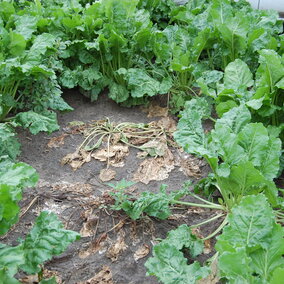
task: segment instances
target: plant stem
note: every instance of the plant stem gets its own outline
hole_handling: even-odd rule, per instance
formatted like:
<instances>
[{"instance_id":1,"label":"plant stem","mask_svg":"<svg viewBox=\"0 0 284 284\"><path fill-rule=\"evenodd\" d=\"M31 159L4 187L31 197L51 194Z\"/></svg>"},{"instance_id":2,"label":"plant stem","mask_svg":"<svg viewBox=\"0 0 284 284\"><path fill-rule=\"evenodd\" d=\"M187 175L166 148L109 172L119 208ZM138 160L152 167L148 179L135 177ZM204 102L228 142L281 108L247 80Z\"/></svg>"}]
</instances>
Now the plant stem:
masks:
<instances>
[{"instance_id":1,"label":"plant stem","mask_svg":"<svg viewBox=\"0 0 284 284\"><path fill-rule=\"evenodd\" d=\"M225 215L222 213L220 214L219 214L215 216L200 223L190 226L192 228L200 227L201 226L211 222L215 220L220 218L221 217Z\"/></svg>"},{"instance_id":2,"label":"plant stem","mask_svg":"<svg viewBox=\"0 0 284 284\"><path fill-rule=\"evenodd\" d=\"M199 207L213 209L224 210L224 207L220 205L216 204L212 205L206 204L202 204L187 202L175 200L171 201L171 203L175 204L179 204L188 206Z\"/></svg>"},{"instance_id":3,"label":"plant stem","mask_svg":"<svg viewBox=\"0 0 284 284\"><path fill-rule=\"evenodd\" d=\"M228 220L227 215L226 217L218 228L212 233L206 237L202 239L204 241L209 239L213 237L221 231L228 222Z\"/></svg>"}]
</instances>

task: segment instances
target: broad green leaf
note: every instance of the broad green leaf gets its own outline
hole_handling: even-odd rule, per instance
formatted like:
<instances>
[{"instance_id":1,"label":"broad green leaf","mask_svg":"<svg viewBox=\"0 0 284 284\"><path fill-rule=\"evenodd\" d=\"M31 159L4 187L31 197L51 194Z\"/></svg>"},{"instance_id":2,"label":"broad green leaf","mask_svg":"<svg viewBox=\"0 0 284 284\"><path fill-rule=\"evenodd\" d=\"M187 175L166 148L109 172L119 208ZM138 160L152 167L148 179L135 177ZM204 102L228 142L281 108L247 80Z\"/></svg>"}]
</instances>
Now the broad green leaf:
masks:
<instances>
[{"instance_id":1,"label":"broad green leaf","mask_svg":"<svg viewBox=\"0 0 284 284\"><path fill-rule=\"evenodd\" d=\"M1 269L0 267L0 284L21 284L20 282L8 274L7 270L5 269Z\"/></svg>"},{"instance_id":2,"label":"broad green leaf","mask_svg":"<svg viewBox=\"0 0 284 284\"><path fill-rule=\"evenodd\" d=\"M6 233L10 228L10 227L18 221L18 216L20 209L18 203L21 200L22 196L22 190L19 188L11 186L4 184L0 184L0 235L2 235Z\"/></svg>"},{"instance_id":3,"label":"broad green leaf","mask_svg":"<svg viewBox=\"0 0 284 284\"><path fill-rule=\"evenodd\" d=\"M4 123L0 123L0 157L6 155L7 155L13 160L19 155L20 151L20 145L16 137L16 134L14 130L10 124Z\"/></svg>"},{"instance_id":4,"label":"broad green leaf","mask_svg":"<svg viewBox=\"0 0 284 284\"><path fill-rule=\"evenodd\" d=\"M161 187L160 191L156 194L148 191L142 193L138 199L134 202L126 201L121 204L120 209L123 209L132 219L136 220L141 217L141 215L143 212L149 215L163 220L167 218L171 215L170 204L173 199L175 199L175 192L171 195L167 194L165 188ZM179 192L176 194L180 197L184 195Z\"/></svg>"},{"instance_id":5,"label":"broad green leaf","mask_svg":"<svg viewBox=\"0 0 284 284\"><path fill-rule=\"evenodd\" d=\"M139 98L144 96L146 96L144 95L153 96L159 93L160 89L160 83L148 75L145 70L136 68L132 68L127 70L125 69L119 69L117 72L120 74L124 74L124 76L128 83L128 87L131 91L131 96L135 98Z\"/></svg>"},{"instance_id":6,"label":"broad green leaf","mask_svg":"<svg viewBox=\"0 0 284 284\"><path fill-rule=\"evenodd\" d=\"M260 166L257 167L260 171L267 179L272 181L277 175L280 166L281 146L281 141L279 138L273 137L271 134L268 141L264 151L264 155L262 160Z\"/></svg>"},{"instance_id":7,"label":"broad green leaf","mask_svg":"<svg viewBox=\"0 0 284 284\"><path fill-rule=\"evenodd\" d=\"M226 0L213 0L210 9L210 15L212 18L213 23L217 25L221 24L225 24L232 16L232 8L230 4L230 1Z\"/></svg>"},{"instance_id":8,"label":"broad green leaf","mask_svg":"<svg viewBox=\"0 0 284 284\"><path fill-rule=\"evenodd\" d=\"M40 62L41 60L41 56L45 54L48 48L54 48L54 43L55 45L56 38L54 35L46 33L43 33L38 36L35 39L28 53L27 57L27 61Z\"/></svg>"},{"instance_id":9,"label":"broad green leaf","mask_svg":"<svg viewBox=\"0 0 284 284\"><path fill-rule=\"evenodd\" d=\"M247 32L249 27L249 23L246 17L240 13L236 16L230 19L224 23L217 26L221 36L221 39L225 42L230 53L230 59L233 61L237 58L239 54L243 52L246 49L247 45L246 40Z\"/></svg>"},{"instance_id":10,"label":"broad green leaf","mask_svg":"<svg viewBox=\"0 0 284 284\"><path fill-rule=\"evenodd\" d=\"M227 247L226 243L228 243L235 248L240 248L257 249L265 246L273 228L274 220L274 214L264 195L260 194L243 197L239 204L233 208L228 217L229 224L223 229L223 233L217 238L218 240L216 246L217 251L222 254L223 252L227 251Z\"/></svg>"},{"instance_id":11,"label":"broad green leaf","mask_svg":"<svg viewBox=\"0 0 284 284\"><path fill-rule=\"evenodd\" d=\"M284 277L284 267L280 267L276 269L275 268L275 272L274 270L271 280L270 278L270 284L278 284L282 282Z\"/></svg>"},{"instance_id":12,"label":"broad green leaf","mask_svg":"<svg viewBox=\"0 0 284 284\"><path fill-rule=\"evenodd\" d=\"M58 219L54 213L42 212L39 217L38 217L34 226L31 231L27 236L22 245L24 253L25 263L20 266L21 269L27 273L31 274L38 273L41 269L39 265L52 258L52 256L61 254L70 244L79 238L79 234L75 232L64 229L62 223Z\"/></svg>"},{"instance_id":13,"label":"broad green leaf","mask_svg":"<svg viewBox=\"0 0 284 284\"><path fill-rule=\"evenodd\" d=\"M257 78L257 85L260 87L265 87L263 86L269 87L271 91L275 88L275 84L284 76L284 66L281 61L281 58L275 51L271 50L264 49L264 50L259 51L260 56L259 59L260 66L259 67L256 74Z\"/></svg>"},{"instance_id":14,"label":"broad green leaf","mask_svg":"<svg viewBox=\"0 0 284 284\"><path fill-rule=\"evenodd\" d=\"M42 112L41 114L37 113L33 111L29 111L27 112L23 112L16 115L16 122L23 126L24 128L28 128L32 134L36 134L40 132L41 131L45 131L49 133L59 129L59 127L57 123L57 120L56 113L49 111Z\"/></svg>"},{"instance_id":15,"label":"broad green leaf","mask_svg":"<svg viewBox=\"0 0 284 284\"><path fill-rule=\"evenodd\" d=\"M22 54L26 47L26 42L23 36L20 34L14 32L10 32L10 43L8 47L11 54L15 56L19 56Z\"/></svg>"},{"instance_id":16,"label":"broad green leaf","mask_svg":"<svg viewBox=\"0 0 284 284\"><path fill-rule=\"evenodd\" d=\"M247 160L253 162L251 163L255 166L260 166L265 157L267 147L269 140L269 138L267 130L261 123L251 123L249 124L248 124L239 132L238 137L238 143L244 150L247 156Z\"/></svg>"},{"instance_id":17,"label":"broad green leaf","mask_svg":"<svg viewBox=\"0 0 284 284\"><path fill-rule=\"evenodd\" d=\"M162 283L173 284L183 284L194 283L199 280L207 276L209 272L209 269L205 267L201 267L198 262L188 265L187 261L182 252L175 247L167 243L163 243L156 245L153 249L153 257L148 259L148 260L145 264L149 275L155 275Z\"/></svg>"},{"instance_id":18,"label":"broad green leaf","mask_svg":"<svg viewBox=\"0 0 284 284\"><path fill-rule=\"evenodd\" d=\"M0 15L2 19L3 17L3 20L8 21L11 15L15 14L15 9L13 3L11 3L7 1L1 1L0 6Z\"/></svg>"},{"instance_id":19,"label":"broad green leaf","mask_svg":"<svg viewBox=\"0 0 284 284\"><path fill-rule=\"evenodd\" d=\"M22 163L2 162L0 158L0 182L1 184L5 184L11 186L15 186L21 188L27 187L31 187L35 186L38 180L38 174L37 174L35 169L28 165L24 163Z\"/></svg>"},{"instance_id":20,"label":"broad green leaf","mask_svg":"<svg viewBox=\"0 0 284 284\"><path fill-rule=\"evenodd\" d=\"M16 16L16 20L15 23L16 27L15 32L22 35L23 36L25 40L29 40L32 36L32 35L37 29L37 18L33 16L27 15L24 15L20 16Z\"/></svg>"},{"instance_id":21,"label":"broad green leaf","mask_svg":"<svg viewBox=\"0 0 284 284\"><path fill-rule=\"evenodd\" d=\"M10 247L5 245L1 247L0 248L0 274L1 276L1 271L8 279L12 281L14 275L16 274L20 265L24 264L25 258L24 260L24 256L21 245L14 247ZM1 283L5 284L4 283L6 284L6 281ZM12 279L10 279L7 277L11 277ZM0 278L0 282L2 279L4 278ZM6 271L6 276L5 273L5 269ZM18 283L20 282L16 282L14 283ZM7 282L7 283L11 283L9 282Z\"/></svg>"},{"instance_id":22,"label":"broad green leaf","mask_svg":"<svg viewBox=\"0 0 284 284\"><path fill-rule=\"evenodd\" d=\"M224 191L228 194L230 194L236 198L238 198L246 195L255 194L262 192L264 192L271 203L275 204L275 199L277 194L277 190L274 184L266 180L262 174L253 166L251 162L243 162L231 167L230 170L230 175L226 176L220 176L218 180L219 185L222 189Z\"/></svg>"},{"instance_id":23,"label":"broad green leaf","mask_svg":"<svg viewBox=\"0 0 284 284\"><path fill-rule=\"evenodd\" d=\"M215 128L215 129L211 131L212 143L211 145L215 148L222 160L230 165L234 165L246 159L244 149L239 145L238 144L237 135L234 133L230 133L230 128L223 124L216 123Z\"/></svg>"},{"instance_id":24,"label":"broad green leaf","mask_svg":"<svg viewBox=\"0 0 284 284\"><path fill-rule=\"evenodd\" d=\"M208 139L203 129L202 124L202 118L210 115L210 107L206 100L202 99L193 99L185 104L185 110L181 113L182 117L179 121L177 130L174 134L174 137L178 144L184 148L188 153L192 153L203 156L206 155L213 158L216 154L212 153L208 146Z\"/></svg>"},{"instance_id":25,"label":"broad green leaf","mask_svg":"<svg viewBox=\"0 0 284 284\"><path fill-rule=\"evenodd\" d=\"M233 252L229 252L227 251L221 254L219 258L218 259L218 268L219 268L221 272L221 276L224 276L232 281L232 282L229 283L254 283L250 281L252 277L251 275L253 271L250 266L251 259L248 257L244 248L238 248L237 250Z\"/></svg>"},{"instance_id":26,"label":"broad green leaf","mask_svg":"<svg viewBox=\"0 0 284 284\"><path fill-rule=\"evenodd\" d=\"M245 125L250 122L251 118L251 115L249 111L244 105L240 105L239 107L236 107L225 113L222 117L223 118L218 119L215 125L215 127L224 127L222 126L228 127L230 132L237 134L238 133L243 129Z\"/></svg>"},{"instance_id":27,"label":"broad green leaf","mask_svg":"<svg viewBox=\"0 0 284 284\"><path fill-rule=\"evenodd\" d=\"M234 108L238 106L238 104L233 100L229 100L225 102L221 102L216 105L216 111L219 117L222 117L224 113L225 113Z\"/></svg>"},{"instance_id":28,"label":"broad green leaf","mask_svg":"<svg viewBox=\"0 0 284 284\"><path fill-rule=\"evenodd\" d=\"M273 277L275 270L280 268L284 269L284 261L283 257L284 251L284 233L283 228L279 225L274 224L273 230L271 232L270 236L266 238L266 243L263 248L258 249L250 254L252 261L251 265L255 273L259 275L264 279L268 281Z\"/></svg>"},{"instance_id":29,"label":"broad green leaf","mask_svg":"<svg viewBox=\"0 0 284 284\"><path fill-rule=\"evenodd\" d=\"M109 92L108 96L116 102L119 103L126 101L129 97L129 92L123 85L119 85L114 82L112 82L109 87Z\"/></svg>"},{"instance_id":30,"label":"broad green leaf","mask_svg":"<svg viewBox=\"0 0 284 284\"><path fill-rule=\"evenodd\" d=\"M225 69L224 78L224 83L225 87L229 89L240 90L245 89L252 86L254 82L253 80L253 76L247 64L241 60L237 59L233 62L229 63Z\"/></svg>"},{"instance_id":31,"label":"broad green leaf","mask_svg":"<svg viewBox=\"0 0 284 284\"><path fill-rule=\"evenodd\" d=\"M191 228L189 227L185 224L181 225L176 229L169 232L166 239L161 242L166 243L167 243L175 247L179 250L183 248L185 248L189 249L189 252L192 258L193 258L199 255L203 252L203 244L201 240L191 233Z\"/></svg>"}]
</instances>

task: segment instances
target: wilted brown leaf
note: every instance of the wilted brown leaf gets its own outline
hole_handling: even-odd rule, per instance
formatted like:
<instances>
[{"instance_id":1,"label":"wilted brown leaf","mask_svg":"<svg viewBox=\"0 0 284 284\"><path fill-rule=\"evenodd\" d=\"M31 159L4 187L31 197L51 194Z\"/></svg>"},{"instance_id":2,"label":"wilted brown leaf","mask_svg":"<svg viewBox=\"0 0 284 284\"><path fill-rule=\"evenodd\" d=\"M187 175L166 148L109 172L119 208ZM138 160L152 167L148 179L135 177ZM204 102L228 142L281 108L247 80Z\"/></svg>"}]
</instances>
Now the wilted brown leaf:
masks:
<instances>
[{"instance_id":1,"label":"wilted brown leaf","mask_svg":"<svg viewBox=\"0 0 284 284\"><path fill-rule=\"evenodd\" d=\"M63 145L64 145L65 139L68 135L67 134L63 134L60 136L51 138L47 145L48 148L57 148Z\"/></svg>"},{"instance_id":2,"label":"wilted brown leaf","mask_svg":"<svg viewBox=\"0 0 284 284\"><path fill-rule=\"evenodd\" d=\"M168 149L167 145L165 140L159 139L161 140L151 140L141 146L142 150L146 152L151 156L155 157L156 156L164 156Z\"/></svg>"},{"instance_id":3,"label":"wilted brown leaf","mask_svg":"<svg viewBox=\"0 0 284 284\"><path fill-rule=\"evenodd\" d=\"M136 262L140 259L144 258L145 257L149 254L150 250L150 249L149 245L145 244L143 244L143 245L138 248L138 249L134 254L134 258Z\"/></svg>"},{"instance_id":4,"label":"wilted brown leaf","mask_svg":"<svg viewBox=\"0 0 284 284\"><path fill-rule=\"evenodd\" d=\"M106 233L102 233L98 238L91 242L91 243L87 249L84 249L79 252L79 257L82 259L84 259L91 255L96 253L103 248L106 244L105 242L107 238L107 234Z\"/></svg>"},{"instance_id":5,"label":"wilted brown leaf","mask_svg":"<svg viewBox=\"0 0 284 284\"><path fill-rule=\"evenodd\" d=\"M174 168L174 159L172 154L170 150L168 149L164 157L154 158L150 158L143 161L134 175L133 181L139 181L147 185L150 181L154 180L158 181L163 180L168 178L169 174Z\"/></svg>"},{"instance_id":6,"label":"wilted brown leaf","mask_svg":"<svg viewBox=\"0 0 284 284\"><path fill-rule=\"evenodd\" d=\"M121 229L118 233L118 236L116 242L110 246L106 254L106 256L112 260L113 262L117 260L119 256L123 251L127 249L128 246L126 244L124 239L125 235L124 231L122 230Z\"/></svg>"},{"instance_id":7,"label":"wilted brown leaf","mask_svg":"<svg viewBox=\"0 0 284 284\"><path fill-rule=\"evenodd\" d=\"M90 184L78 183L60 182L58 182L51 185L52 190L67 192L78 194L81 194L87 196L91 194L92 192L92 187Z\"/></svg>"},{"instance_id":8,"label":"wilted brown leaf","mask_svg":"<svg viewBox=\"0 0 284 284\"><path fill-rule=\"evenodd\" d=\"M157 105L153 103L151 103L148 108L147 110L148 114L147 117L164 117L168 116L168 108L164 108Z\"/></svg>"},{"instance_id":9,"label":"wilted brown leaf","mask_svg":"<svg viewBox=\"0 0 284 284\"><path fill-rule=\"evenodd\" d=\"M208 239L204 241L204 247L203 252L204 254L208 254L211 253L212 250L211 239Z\"/></svg>"},{"instance_id":10,"label":"wilted brown leaf","mask_svg":"<svg viewBox=\"0 0 284 284\"><path fill-rule=\"evenodd\" d=\"M88 209L90 210L86 210L83 215L84 215L86 221L83 223L83 227L81 228L80 233L81 237L89 237L94 235L96 228L97 225L99 221L99 217L93 214L92 209Z\"/></svg>"},{"instance_id":11,"label":"wilted brown leaf","mask_svg":"<svg viewBox=\"0 0 284 284\"><path fill-rule=\"evenodd\" d=\"M168 117L164 117L159 120L155 122L157 126L158 126L172 133L175 131L176 131L177 127L177 123L173 118L166 116Z\"/></svg>"},{"instance_id":12,"label":"wilted brown leaf","mask_svg":"<svg viewBox=\"0 0 284 284\"><path fill-rule=\"evenodd\" d=\"M201 167L204 166L204 162L198 158L186 155L187 156L181 157L180 156L177 160L177 164L180 166L180 170L187 176L192 177L199 178L202 176L202 172Z\"/></svg>"},{"instance_id":13,"label":"wilted brown leaf","mask_svg":"<svg viewBox=\"0 0 284 284\"><path fill-rule=\"evenodd\" d=\"M113 284L112 274L110 268L107 266L103 266L102 270L98 272L95 276L86 281L76 283L79 284Z\"/></svg>"},{"instance_id":14,"label":"wilted brown leaf","mask_svg":"<svg viewBox=\"0 0 284 284\"><path fill-rule=\"evenodd\" d=\"M63 283L62 279L57 271L53 271L45 269L43 271L43 279L48 279L54 277L55 277L55 279L58 284L62 284ZM40 282L39 278L38 280L38 275L29 275L19 279L19 281L23 284L35 284Z\"/></svg>"},{"instance_id":15,"label":"wilted brown leaf","mask_svg":"<svg viewBox=\"0 0 284 284\"><path fill-rule=\"evenodd\" d=\"M115 167L122 167L124 166L124 162L123 160L129 153L129 148L127 145L117 144L116 145L112 145L108 148L110 149L106 148L100 149L93 153L92 156L93 157L98 160L103 162L108 161L109 161L109 164Z\"/></svg>"},{"instance_id":16,"label":"wilted brown leaf","mask_svg":"<svg viewBox=\"0 0 284 284\"><path fill-rule=\"evenodd\" d=\"M111 169L102 169L100 172L99 177L102 182L106 182L112 180L114 177L115 179L116 173L117 172Z\"/></svg>"},{"instance_id":17,"label":"wilted brown leaf","mask_svg":"<svg viewBox=\"0 0 284 284\"><path fill-rule=\"evenodd\" d=\"M212 262L210 266L211 273L205 278L197 281L198 284L215 284L219 283L220 277L219 278L218 262L218 258L216 257Z\"/></svg>"},{"instance_id":18,"label":"wilted brown leaf","mask_svg":"<svg viewBox=\"0 0 284 284\"><path fill-rule=\"evenodd\" d=\"M80 150L73 153L68 154L64 157L62 158L61 163L62 165L69 164L72 168L75 171L83 165L83 164L91 161L91 154L84 150Z\"/></svg>"}]
</instances>

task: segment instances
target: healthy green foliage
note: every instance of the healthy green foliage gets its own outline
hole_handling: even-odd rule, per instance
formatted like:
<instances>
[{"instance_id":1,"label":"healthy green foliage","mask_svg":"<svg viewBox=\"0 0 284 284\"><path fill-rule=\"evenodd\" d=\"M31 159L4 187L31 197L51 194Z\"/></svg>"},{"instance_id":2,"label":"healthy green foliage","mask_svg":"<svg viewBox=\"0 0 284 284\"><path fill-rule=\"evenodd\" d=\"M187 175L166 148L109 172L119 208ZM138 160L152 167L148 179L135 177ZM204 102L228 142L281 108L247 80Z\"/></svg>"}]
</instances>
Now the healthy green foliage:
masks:
<instances>
[{"instance_id":1,"label":"healthy green foliage","mask_svg":"<svg viewBox=\"0 0 284 284\"><path fill-rule=\"evenodd\" d=\"M187 103L180 119L175 137L176 141L189 153L195 154L204 157L207 161L215 175L217 182L217 186L226 204L230 209L243 195L255 194L259 192L264 192L274 206L277 204L277 191L276 187L272 181L277 175L279 167L279 159L281 152L281 141L273 135L260 123L250 123L251 115L247 108L242 104L225 113L221 118L216 121L214 128L211 132L205 132L202 126L202 119L208 117L210 113L208 103L202 98L198 99L194 99ZM206 111L202 111L200 107L200 102L206 107Z\"/></svg>"},{"instance_id":2,"label":"healthy green foliage","mask_svg":"<svg viewBox=\"0 0 284 284\"><path fill-rule=\"evenodd\" d=\"M22 197L22 189L26 187L31 187L35 185L38 179L38 175L34 169L30 166L24 163L14 163L9 161L6 156L5 157L0 158L0 235L4 234L8 231L10 227L18 221L19 207L18 203Z\"/></svg>"},{"instance_id":3,"label":"healthy green foliage","mask_svg":"<svg viewBox=\"0 0 284 284\"><path fill-rule=\"evenodd\" d=\"M228 218L229 223L224 229L222 235L218 237L216 248L219 254L218 261L218 265L222 277L226 279L231 283L241 282L244 283L276 283L280 280L280 276L283 275L284 261L282 256L284 252L284 232L282 227L275 223L273 211L263 194L244 197L238 206L234 207Z\"/></svg>"},{"instance_id":4,"label":"healthy green foliage","mask_svg":"<svg viewBox=\"0 0 284 284\"><path fill-rule=\"evenodd\" d=\"M33 274L38 273L41 269L39 265L51 259L52 256L61 254L72 242L79 239L79 235L75 232L64 229L62 224L53 213L41 212L40 216L37 219L31 231L27 236L25 240L17 246L13 247L5 245L0 245L0 274L6 282L2 283L21 283L12 277L20 270L21 270L29 274ZM40 282L43 283L57 283L50 279L49 282Z\"/></svg>"},{"instance_id":5,"label":"healthy green foliage","mask_svg":"<svg viewBox=\"0 0 284 284\"><path fill-rule=\"evenodd\" d=\"M189 265L187 264L187 260L184 256L182 251L189 251L191 257L195 257L202 253L203 249L203 244L201 240L197 239L197 237L191 233L191 229L186 225L181 225L175 230L169 232L167 238L161 241L158 245L154 246L153 253L153 257L149 258L145 264L145 265L148 270L148 275L155 275L161 282L169 284L185 283L196 283L196 281L206 277L209 273L209 269L206 267L201 267L199 263L195 262Z\"/></svg>"},{"instance_id":6,"label":"healthy green foliage","mask_svg":"<svg viewBox=\"0 0 284 284\"><path fill-rule=\"evenodd\" d=\"M163 220L167 218L171 215L170 204L174 203L182 197L187 194L188 190L186 189L174 192L168 193L166 191L167 186L163 185L160 189L159 193L153 193L148 191L142 192L140 196L135 200L125 192L125 189L134 184L123 180L115 185L109 185L114 188L114 192L109 193L115 198L115 203L112 207L112 209L117 210L124 210L127 215L134 220L139 219L143 213L145 213L152 217L156 217Z\"/></svg>"}]
</instances>

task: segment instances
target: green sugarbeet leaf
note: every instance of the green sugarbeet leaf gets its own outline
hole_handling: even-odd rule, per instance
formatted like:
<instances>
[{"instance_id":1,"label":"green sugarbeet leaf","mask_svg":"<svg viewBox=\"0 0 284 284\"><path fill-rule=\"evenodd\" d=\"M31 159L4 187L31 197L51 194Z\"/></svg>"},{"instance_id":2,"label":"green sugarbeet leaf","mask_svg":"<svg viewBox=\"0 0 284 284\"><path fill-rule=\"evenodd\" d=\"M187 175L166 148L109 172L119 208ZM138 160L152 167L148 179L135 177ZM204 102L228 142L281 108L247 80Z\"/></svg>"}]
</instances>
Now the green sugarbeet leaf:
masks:
<instances>
[{"instance_id":1,"label":"green sugarbeet leaf","mask_svg":"<svg viewBox=\"0 0 284 284\"><path fill-rule=\"evenodd\" d=\"M167 80L160 82L156 80L149 76L145 70L136 68L132 68L128 69L120 68L117 72L118 74L123 75L128 84L128 88L131 92L131 96L135 98L140 98L146 95L151 96L153 96L157 94L164 94L168 92L171 87L171 83Z\"/></svg>"},{"instance_id":2,"label":"green sugarbeet leaf","mask_svg":"<svg viewBox=\"0 0 284 284\"><path fill-rule=\"evenodd\" d=\"M14 56L21 56L24 51L26 47L26 41L24 37L22 35L11 31L10 34L10 43L8 47L9 53L13 55Z\"/></svg>"},{"instance_id":3,"label":"green sugarbeet leaf","mask_svg":"<svg viewBox=\"0 0 284 284\"><path fill-rule=\"evenodd\" d=\"M57 123L56 113L49 111L45 111L40 114L33 111L29 111L27 112L23 112L16 115L15 121L25 128L29 129L31 133L35 135L41 131L45 131L49 133L51 133L54 131L59 129L59 127Z\"/></svg>"},{"instance_id":4,"label":"green sugarbeet leaf","mask_svg":"<svg viewBox=\"0 0 284 284\"><path fill-rule=\"evenodd\" d=\"M24 256L22 250L22 246L12 247L0 244L0 283L3 284L16 284L21 283L13 277L17 272L18 270L18 267L24 263Z\"/></svg>"},{"instance_id":5,"label":"green sugarbeet leaf","mask_svg":"<svg viewBox=\"0 0 284 284\"><path fill-rule=\"evenodd\" d=\"M284 269L284 263L283 259L284 249L284 231L282 227L278 224L274 224L273 229L269 237L266 241L265 245L263 245L263 249L256 250L256 251L250 254L252 261L251 265L253 269L257 274L262 276L263 278L268 279L271 277L276 277L279 272ZM283 275L283 270L281 274Z\"/></svg>"},{"instance_id":6,"label":"green sugarbeet leaf","mask_svg":"<svg viewBox=\"0 0 284 284\"><path fill-rule=\"evenodd\" d=\"M3 184L0 184L0 235L2 235L6 233L10 228L10 227L18 221L18 216L20 209L18 203L22 198L22 190L19 188Z\"/></svg>"},{"instance_id":7,"label":"green sugarbeet leaf","mask_svg":"<svg viewBox=\"0 0 284 284\"><path fill-rule=\"evenodd\" d=\"M10 124L6 123L0 123L0 157L6 155L13 160L19 155L20 151L20 145L16 137L16 134L14 130Z\"/></svg>"},{"instance_id":8,"label":"green sugarbeet leaf","mask_svg":"<svg viewBox=\"0 0 284 284\"><path fill-rule=\"evenodd\" d=\"M221 254L218 260L218 268L220 269L222 273L221 275L224 276L232 282L228 282L230 283L242 283L244 284L255 283L252 274L253 271L250 266L251 259L248 257L244 248L239 248L234 251L227 251Z\"/></svg>"},{"instance_id":9,"label":"green sugarbeet leaf","mask_svg":"<svg viewBox=\"0 0 284 284\"><path fill-rule=\"evenodd\" d=\"M15 24L16 26L15 32L22 35L23 36L25 40L29 40L37 29L37 17L32 16L28 15L23 15L21 16L16 16Z\"/></svg>"},{"instance_id":10,"label":"green sugarbeet leaf","mask_svg":"<svg viewBox=\"0 0 284 284\"><path fill-rule=\"evenodd\" d=\"M251 123L249 124L248 124L239 132L238 137L238 142L240 146L244 149L247 156L247 159L252 162L254 166L260 166L262 161L263 161L269 138L267 129L260 123Z\"/></svg>"},{"instance_id":11,"label":"green sugarbeet leaf","mask_svg":"<svg viewBox=\"0 0 284 284\"><path fill-rule=\"evenodd\" d=\"M185 110L181 114L182 116L178 124L178 130L174 133L174 137L178 144L184 148L187 152L196 154L198 155L214 157L215 155L208 146L208 138L204 132L202 125L202 118L210 116L211 110L210 106L207 101L203 97L198 99L193 99L185 104Z\"/></svg>"},{"instance_id":12,"label":"green sugarbeet leaf","mask_svg":"<svg viewBox=\"0 0 284 284\"><path fill-rule=\"evenodd\" d=\"M282 63L280 55L278 55L275 51L271 50L264 49L264 50L259 51L260 56L259 59L260 66L259 67L256 74L256 82L258 87L269 87L271 91L275 89L275 85L284 75L284 66Z\"/></svg>"},{"instance_id":13,"label":"green sugarbeet leaf","mask_svg":"<svg viewBox=\"0 0 284 284\"><path fill-rule=\"evenodd\" d=\"M217 251L221 253L225 252L227 249L227 244L234 248L239 248L246 247L251 250L255 250L261 246L265 246L266 239L271 233L275 218L272 210L265 196L261 194L257 195L254 195L243 197L239 205L234 207L228 217L229 225L224 228L222 235L217 238L218 240L216 246Z\"/></svg>"},{"instance_id":14,"label":"green sugarbeet leaf","mask_svg":"<svg viewBox=\"0 0 284 284\"><path fill-rule=\"evenodd\" d=\"M23 254L24 252L25 263L19 266L21 269L27 273L32 274L39 272L41 268L40 269L39 265L52 258L52 256L61 254L69 245L80 237L78 233L64 229L62 224L59 220L54 213L42 212L39 217L38 217L34 226L22 244Z\"/></svg>"},{"instance_id":15,"label":"green sugarbeet leaf","mask_svg":"<svg viewBox=\"0 0 284 284\"><path fill-rule=\"evenodd\" d=\"M246 162L240 163L231 167L228 175L219 175L218 183L221 188L223 192L226 192L234 196L237 199L245 195L256 194L263 191L266 195L269 200L273 205L277 205L277 189L274 183L268 180L254 167L252 163L248 161Z\"/></svg>"},{"instance_id":16,"label":"green sugarbeet leaf","mask_svg":"<svg viewBox=\"0 0 284 284\"><path fill-rule=\"evenodd\" d=\"M22 195L22 189L25 187L30 187L35 186L38 179L38 175L35 170L30 166L24 163L13 163L6 159L2 159L0 162L0 235L6 233L12 225L16 223L18 219L19 207L18 203L21 199Z\"/></svg>"},{"instance_id":17,"label":"green sugarbeet leaf","mask_svg":"<svg viewBox=\"0 0 284 284\"><path fill-rule=\"evenodd\" d=\"M282 227L276 223L273 211L263 194L243 197L240 203L233 208L228 218L229 223L224 229L222 235L217 238L216 250L219 252L218 263L221 277L230 281L230 283L281 283L283 274L284 262L283 256L284 250L284 231Z\"/></svg>"},{"instance_id":18,"label":"green sugarbeet leaf","mask_svg":"<svg viewBox=\"0 0 284 284\"><path fill-rule=\"evenodd\" d=\"M184 256L181 250L187 248L193 258L198 255L203 251L203 243L196 236L192 234L190 228L185 224L180 226L175 230L169 232L167 238L153 248L153 257L149 258L145 265L149 275L154 275L163 283L172 284L185 283L183 284L196 283L196 281L206 277L209 273L209 269L206 267L201 267L199 263L195 262L189 265L187 264L187 260Z\"/></svg>"},{"instance_id":19,"label":"green sugarbeet leaf","mask_svg":"<svg viewBox=\"0 0 284 284\"><path fill-rule=\"evenodd\" d=\"M35 186L38 180L38 175L35 169L30 166L26 164L21 162L19 163L13 163L7 160L1 159L0 157L0 180L1 184L5 184L7 185L14 186L22 188L27 187L31 187Z\"/></svg>"},{"instance_id":20,"label":"green sugarbeet leaf","mask_svg":"<svg viewBox=\"0 0 284 284\"><path fill-rule=\"evenodd\" d=\"M52 256L62 253L67 247L70 244L80 238L78 233L64 229L62 224L54 213L42 212L36 220L36 222L31 231L20 245L13 247L0 244L0 283L10 284L19 283L13 276L21 269L27 273L32 274L40 272L41 268L39 265L52 258ZM53 278L44 283L56 283Z\"/></svg>"},{"instance_id":21,"label":"green sugarbeet leaf","mask_svg":"<svg viewBox=\"0 0 284 284\"><path fill-rule=\"evenodd\" d=\"M182 224L184 225L180 225L177 229L168 232L167 238L163 241L163 243L167 243L175 247L179 250L183 248L185 248L189 249L189 252L192 258L193 258L199 255L203 252L203 244L201 240L191 233L191 229L186 224Z\"/></svg>"},{"instance_id":22,"label":"green sugarbeet leaf","mask_svg":"<svg viewBox=\"0 0 284 284\"><path fill-rule=\"evenodd\" d=\"M247 64L241 60L237 59L233 62L229 63L225 69L224 76L224 82L225 88L230 89L238 90L243 89L250 87L254 84L253 77L253 76Z\"/></svg>"}]
</instances>

